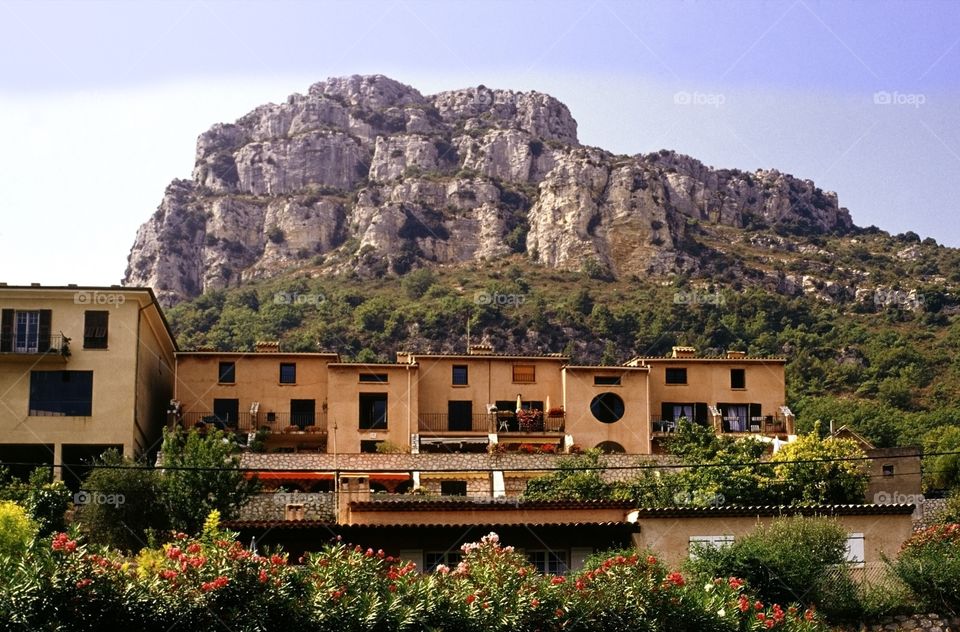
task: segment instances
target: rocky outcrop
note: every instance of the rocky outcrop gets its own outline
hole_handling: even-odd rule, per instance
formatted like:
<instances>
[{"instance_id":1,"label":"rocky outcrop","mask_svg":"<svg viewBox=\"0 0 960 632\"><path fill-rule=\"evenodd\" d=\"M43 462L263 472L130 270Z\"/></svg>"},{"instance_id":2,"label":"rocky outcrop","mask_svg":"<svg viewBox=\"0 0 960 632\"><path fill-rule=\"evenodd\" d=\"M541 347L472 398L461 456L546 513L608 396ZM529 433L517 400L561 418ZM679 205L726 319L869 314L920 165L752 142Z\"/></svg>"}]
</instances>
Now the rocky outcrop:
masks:
<instances>
[{"instance_id":1,"label":"rocky outcrop","mask_svg":"<svg viewBox=\"0 0 960 632\"><path fill-rule=\"evenodd\" d=\"M696 272L701 266L689 227L690 222L738 227L768 226L819 233L848 231L853 224L834 194L777 171L746 172L713 169L692 158L667 151L629 157L579 145L576 124L567 107L549 95L478 87L426 96L411 87L379 75L329 79L279 104L261 106L232 124L217 124L198 138L193 180L171 182L155 214L140 228L130 254L125 284L154 286L165 305L208 291L308 264L327 274L352 270L362 274L402 273L416 266L488 259L519 253L548 266L577 269L590 265L616 276Z\"/></svg>"}]
</instances>

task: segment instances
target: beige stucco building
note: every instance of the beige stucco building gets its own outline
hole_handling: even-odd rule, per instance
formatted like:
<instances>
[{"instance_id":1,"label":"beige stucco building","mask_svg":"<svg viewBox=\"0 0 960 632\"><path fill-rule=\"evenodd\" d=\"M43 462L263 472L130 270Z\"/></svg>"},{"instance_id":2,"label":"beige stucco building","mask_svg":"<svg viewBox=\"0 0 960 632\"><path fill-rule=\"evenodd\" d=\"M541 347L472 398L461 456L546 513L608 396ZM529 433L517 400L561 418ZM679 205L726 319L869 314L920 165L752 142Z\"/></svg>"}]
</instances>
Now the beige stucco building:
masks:
<instances>
[{"instance_id":1,"label":"beige stucco building","mask_svg":"<svg viewBox=\"0 0 960 632\"><path fill-rule=\"evenodd\" d=\"M108 448L115 448L132 457L156 451L173 389L175 342L152 291L148 288L10 286L0 286L0 462L68 466L54 470L73 486L86 471L85 464ZM30 466L12 467L19 474L24 474Z\"/></svg>"}]
</instances>

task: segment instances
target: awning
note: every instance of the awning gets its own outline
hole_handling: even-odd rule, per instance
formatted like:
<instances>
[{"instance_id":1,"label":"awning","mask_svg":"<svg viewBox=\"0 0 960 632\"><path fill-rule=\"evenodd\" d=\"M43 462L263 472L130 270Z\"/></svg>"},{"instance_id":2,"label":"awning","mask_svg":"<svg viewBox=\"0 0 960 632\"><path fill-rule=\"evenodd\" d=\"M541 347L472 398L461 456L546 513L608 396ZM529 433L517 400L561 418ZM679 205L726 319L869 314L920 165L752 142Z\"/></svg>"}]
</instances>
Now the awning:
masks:
<instances>
[{"instance_id":1,"label":"awning","mask_svg":"<svg viewBox=\"0 0 960 632\"><path fill-rule=\"evenodd\" d=\"M247 478L252 478L256 477L260 480L274 480L293 481L316 480L334 480L334 474L330 472L290 471L271 471L250 472L245 473ZM341 473L342 476L347 475L354 477L365 477L375 481L405 481L410 479L412 475L405 473L350 473Z\"/></svg>"},{"instance_id":2,"label":"awning","mask_svg":"<svg viewBox=\"0 0 960 632\"><path fill-rule=\"evenodd\" d=\"M489 440L488 436L478 437L425 437L421 434L420 439L420 444L459 444L463 443L480 444L487 444Z\"/></svg>"}]
</instances>

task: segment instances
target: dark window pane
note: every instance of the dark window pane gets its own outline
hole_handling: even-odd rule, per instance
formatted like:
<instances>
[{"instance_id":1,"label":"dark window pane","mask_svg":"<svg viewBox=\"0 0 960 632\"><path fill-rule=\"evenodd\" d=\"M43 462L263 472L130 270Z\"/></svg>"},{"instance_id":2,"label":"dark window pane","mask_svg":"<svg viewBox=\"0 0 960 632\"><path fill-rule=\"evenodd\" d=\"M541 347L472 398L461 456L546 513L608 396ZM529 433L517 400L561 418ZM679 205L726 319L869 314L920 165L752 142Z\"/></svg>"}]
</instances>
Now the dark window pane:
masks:
<instances>
[{"instance_id":1,"label":"dark window pane","mask_svg":"<svg viewBox=\"0 0 960 632\"><path fill-rule=\"evenodd\" d=\"M219 383L235 383L236 379L235 372L235 362L219 362L218 379Z\"/></svg>"},{"instance_id":2,"label":"dark window pane","mask_svg":"<svg viewBox=\"0 0 960 632\"><path fill-rule=\"evenodd\" d=\"M364 430L381 429L387 429L387 394L361 394L359 397L359 428Z\"/></svg>"},{"instance_id":3,"label":"dark window pane","mask_svg":"<svg viewBox=\"0 0 960 632\"><path fill-rule=\"evenodd\" d=\"M388 374L372 373L360 373L359 376L359 382L380 383L388 383Z\"/></svg>"},{"instance_id":4,"label":"dark window pane","mask_svg":"<svg viewBox=\"0 0 960 632\"><path fill-rule=\"evenodd\" d=\"M467 481L441 481L441 495L448 496L467 496Z\"/></svg>"},{"instance_id":5,"label":"dark window pane","mask_svg":"<svg viewBox=\"0 0 960 632\"><path fill-rule=\"evenodd\" d=\"M745 381L745 369L731 369L730 373L731 379L731 388L736 389L742 389L746 388Z\"/></svg>"},{"instance_id":6,"label":"dark window pane","mask_svg":"<svg viewBox=\"0 0 960 632\"><path fill-rule=\"evenodd\" d=\"M594 378L594 385L621 385L621 376L615 376L595 375Z\"/></svg>"},{"instance_id":7,"label":"dark window pane","mask_svg":"<svg viewBox=\"0 0 960 632\"><path fill-rule=\"evenodd\" d=\"M452 385L468 385L468 367L465 365L454 365L452 369Z\"/></svg>"},{"instance_id":8,"label":"dark window pane","mask_svg":"<svg viewBox=\"0 0 960 632\"><path fill-rule=\"evenodd\" d=\"M36 416L90 416L92 412L92 393L93 371L31 371L29 414Z\"/></svg>"},{"instance_id":9,"label":"dark window pane","mask_svg":"<svg viewBox=\"0 0 960 632\"><path fill-rule=\"evenodd\" d=\"M616 393L602 393L593 398L590 405L591 412L596 419L604 423L613 423L620 420L623 416L625 412L625 406L623 401Z\"/></svg>"},{"instance_id":10,"label":"dark window pane","mask_svg":"<svg viewBox=\"0 0 960 632\"><path fill-rule=\"evenodd\" d=\"M280 363L280 383L285 384L292 384L296 383L296 363Z\"/></svg>"},{"instance_id":11,"label":"dark window pane","mask_svg":"<svg viewBox=\"0 0 960 632\"><path fill-rule=\"evenodd\" d=\"M666 368L666 384L687 384L687 368Z\"/></svg>"}]
</instances>

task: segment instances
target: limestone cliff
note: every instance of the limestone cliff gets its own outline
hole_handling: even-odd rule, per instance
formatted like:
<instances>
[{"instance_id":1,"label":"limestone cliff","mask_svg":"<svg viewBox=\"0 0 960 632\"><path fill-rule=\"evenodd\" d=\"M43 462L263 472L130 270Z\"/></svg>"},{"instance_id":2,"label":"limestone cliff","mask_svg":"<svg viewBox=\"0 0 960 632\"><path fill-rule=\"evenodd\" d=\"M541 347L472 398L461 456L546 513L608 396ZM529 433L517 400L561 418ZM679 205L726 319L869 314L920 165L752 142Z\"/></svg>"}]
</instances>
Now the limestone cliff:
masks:
<instances>
[{"instance_id":1,"label":"limestone cliff","mask_svg":"<svg viewBox=\"0 0 960 632\"><path fill-rule=\"evenodd\" d=\"M199 137L192 181L175 180L168 187L156 212L139 230L130 254L124 283L153 286L165 304L306 264L331 274L352 270L365 275L402 272L431 263L457 263L522 253L540 264L571 269L597 265L615 276L697 272L705 268L694 234L699 226L770 227L813 233L845 232L853 226L848 211L838 206L836 194L821 191L813 183L771 170L752 173L709 168L695 159L664 150L648 155L622 156L578 144L576 123L566 106L546 94L488 89L483 86L426 96L413 88L379 75L328 79L278 105L263 105L232 124L217 124Z\"/></svg>"}]
</instances>

